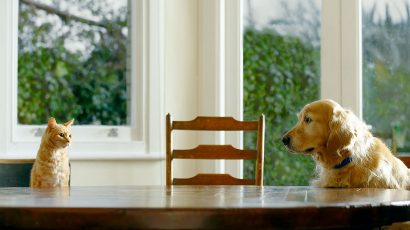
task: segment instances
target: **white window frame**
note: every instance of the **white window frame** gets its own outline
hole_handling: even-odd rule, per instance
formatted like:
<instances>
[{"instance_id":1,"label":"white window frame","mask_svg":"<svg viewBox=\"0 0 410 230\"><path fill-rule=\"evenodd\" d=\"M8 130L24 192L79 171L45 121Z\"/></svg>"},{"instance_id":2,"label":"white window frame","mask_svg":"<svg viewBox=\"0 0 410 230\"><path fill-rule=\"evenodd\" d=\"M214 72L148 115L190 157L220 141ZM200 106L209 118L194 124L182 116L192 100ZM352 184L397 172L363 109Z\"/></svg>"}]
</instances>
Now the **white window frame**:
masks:
<instances>
[{"instance_id":1,"label":"white window frame","mask_svg":"<svg viewBox=\"0 0 410 230\"><path fill-rule=\"evenodd\" d=\"M357 116L362 117L362 65L361 18L361 0L322 0L322 16L321 59L321 98L329 98L335 100L345 107L351 109Z\"/></svg>"},{"instance_id":2,"label":"white window frame","mask_svg":"<svg viewBox=\"0 0 410 230\"><path fill-rule=\"evenodd\" d=\"M199 29L199 85L198 100L199 102L198 113L202 115L219 116L230 116L238 120L243 120L243 98L242 93L243 89L242 74L242 1L234 0L200 0L198 3L199 15L198 19ZM228 173L239 178L243 176L243 170L242 161L236 160L215 160L197 162L197 166L201 171L205 171L219 173ZM221 144L228 143L238 148L243 148L243 142L241 132L220 132L218 133L201 133L199 136L201 143L212 143Z\"/></svg>"},{"instance_id":3,"label":"white window frame","mask_svg":"<svg viewBox=\"0 0 410 230\"><path fill-rule=\"evenodd\" d=\"M72 126L73 138L73 143L70 149L70 159L158 159L163 158L163 136L164 118L162 117L164 105L163 66L163 27L163 0L137 0L130 3L134 12L132 16L132 34L133 39L131 49L131 74L133 78L131 98L132 103L131 110L131 124L127 126L102 126L90 125L82 126L76 125ZM38 128L44 129L46 126L17 125L17 45L18 1L12 0L3 0L0 4L0 51L0 107L4 112L0 114L0 158L35 158L40 141L40 137L33 135ZM112 128L116 129L118 137L109 137L108 133ZM57 121L61 123L65 121Z\"/></svg>"}]
</instances>

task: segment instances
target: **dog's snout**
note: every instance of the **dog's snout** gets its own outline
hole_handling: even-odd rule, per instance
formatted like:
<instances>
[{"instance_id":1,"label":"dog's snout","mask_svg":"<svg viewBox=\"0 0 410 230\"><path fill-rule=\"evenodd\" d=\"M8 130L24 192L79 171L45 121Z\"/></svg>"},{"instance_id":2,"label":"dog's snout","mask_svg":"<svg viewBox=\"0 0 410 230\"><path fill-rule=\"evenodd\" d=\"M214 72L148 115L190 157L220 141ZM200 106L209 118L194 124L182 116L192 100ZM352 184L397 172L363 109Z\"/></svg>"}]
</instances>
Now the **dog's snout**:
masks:
<instances>
[{"instance_id":1,"label":"dog's snout","mask_svg":"<svg viewBox=\"0 0 410 230\"><path fill-rule=\"evenodd\" d=\"M287 135L285 135L282 139L283 144L287 146L290 144L290 140L291 140L289 136Z\"/></svg>"}]
</instances>

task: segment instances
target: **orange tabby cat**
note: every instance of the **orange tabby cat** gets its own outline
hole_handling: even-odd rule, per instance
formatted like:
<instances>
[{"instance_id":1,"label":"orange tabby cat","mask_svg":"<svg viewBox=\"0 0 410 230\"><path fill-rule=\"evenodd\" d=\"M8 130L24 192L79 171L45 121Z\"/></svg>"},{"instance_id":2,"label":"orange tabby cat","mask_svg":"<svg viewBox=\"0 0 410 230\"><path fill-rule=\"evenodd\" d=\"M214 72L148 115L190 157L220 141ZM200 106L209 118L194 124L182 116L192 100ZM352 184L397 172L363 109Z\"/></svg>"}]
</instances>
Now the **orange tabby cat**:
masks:
<instances>
[{"instance_id":1,"label":"orange tabby cat","mask_svg":"<svg viewBox=\"0 0 410 230\"><path fill-rule=\"evenodd\" d=\"M71 126L73 123L74 119L62 124L57 124L55 119L51 117L48 122L48 125L42 137L40 147L38 151L36 159L31 170L30 187L35 188L44 188L65 187L69 187L70 172L70 168L68 154L68 147L71 141Z\"/></svg>"}]
</instances>

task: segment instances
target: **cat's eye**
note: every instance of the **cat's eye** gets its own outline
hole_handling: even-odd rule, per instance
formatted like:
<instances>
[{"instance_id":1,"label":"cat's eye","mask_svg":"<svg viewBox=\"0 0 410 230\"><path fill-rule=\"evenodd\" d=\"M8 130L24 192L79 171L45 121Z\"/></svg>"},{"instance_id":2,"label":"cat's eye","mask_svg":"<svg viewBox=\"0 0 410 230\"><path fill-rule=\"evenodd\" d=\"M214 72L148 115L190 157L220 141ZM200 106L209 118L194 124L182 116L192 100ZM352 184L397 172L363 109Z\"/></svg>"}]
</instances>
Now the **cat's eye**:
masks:
<instances>
[{"instance_id":1,"label":"cat's eye","mask_svg":"<svg viewBox=\"0 0 410 230\"><path fill-rule=\"evenodd\" d=\"M71 139L71 134L69 136Z\"/></svg>"},{"instance_id":2,"label":"cat's eye","mask_svg":"<svg viewBox=\"0 0 410 230\"><path fill-rule=\"evenodd\" d=\"M64 137L64 133L60 133L59 135L60 137Z\"/></svg>"},{"instance_id":3,"label":"cat's eye","mask_svg":"<svg viewBox=\"0 0 410 230\"><path fill-rule=\"evenodd\" d=\"M312 120L309 116L305 116L304 118L304 122L307 123L313 122L312 121Z\"/></svg>"}]
</instances>

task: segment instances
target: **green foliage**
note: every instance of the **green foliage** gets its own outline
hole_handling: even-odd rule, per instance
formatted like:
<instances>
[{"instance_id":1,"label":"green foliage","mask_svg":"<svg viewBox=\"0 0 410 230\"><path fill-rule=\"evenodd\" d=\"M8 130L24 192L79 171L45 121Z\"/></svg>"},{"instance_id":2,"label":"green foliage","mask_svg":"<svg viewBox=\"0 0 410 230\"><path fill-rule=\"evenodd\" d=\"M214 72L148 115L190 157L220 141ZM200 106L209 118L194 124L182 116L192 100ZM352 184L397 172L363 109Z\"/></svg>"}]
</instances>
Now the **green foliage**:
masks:
<instances>
[{"instance_id":1,"label":"green foliage","mask_svg":"<svg viewBox=\"0 0 410 230\"><path fill-rule=\"evenodd\" d=\"M73 118L79 112L81 108L76 102L76 98L74 93L69 86L71 78L67 74L69 69L75 68L75 64L63 61L61 57L62 53L57 50L41 47L31 52L19 53L19 64L18 99L18 117L21 124L44 124L50 116L55 115L59 122L69 120L69 117Z\"/></svg>"},{"instance_id":2,"label":"green foliage","mask_svg":"<svg viewBox=\"0 0 410 230\"><path fill-rule=\"evenodd\" d=\"M314 165L310 157L289 153L283 146L281 142L281 136L296 123L296 113L307 103L317 99L319 95L319 49L311 46L294 36L282 36L269 29L257 30L247 28L244 33L243 51L244 61L244 120L256 120L260 114L264 113L266 117L264 170L264 184L271 185L307 185L312 178ZM244 173L247 178L254 176L254 162L245 161L244 166ZM254 148L255 138L255 134L245 133L245 148Z\"/></svg>"},{"instance_id":3,"label":"green foliage","mask_svg":"<svg viewBox=\"0 0 410 230\"><path fill-rule=\"evenodd\" d=\"M127 29L127 8L114 9L107 5L106 1L94 1L66 0L71 5L78 8L80 13L86 10L97 19L102 26L87 24L87 20L79 21L68 19L51 11L46 14L43 10L35 8L20 2L19 15L19 45L18 68L18 120L20 124L44 124L51 115L61 122L75 118L77 123L82 124L122 125L127 124L128 95L127 86L131 83L126 79L127 71L127 56L128 38L123 29ZM50 6L58 10L60 1L53 1ZM85 47L81 49L72 48L79 43Z\"/></svg>"},{"instance_id":4,"label":"green foliage","mask_svg":"<svg viewBox=\"0 0 410 230\"><path fill-rule=\"evenodd\" d=\"M375 62L373 67L364 68L364 83L366 87L364 91L364 110L365 120L372 125L375 133L379 136L386 139L391 138L392 133L392 128L396 125L403 127L410 127L410 122L407 116L410 112L410 101L406 100L403 100L403 95L409 94L410 90L409 78L410 72L405 67L401 67L394 69L389 69L385 63Z\"/></svg>"}]
</instances>

